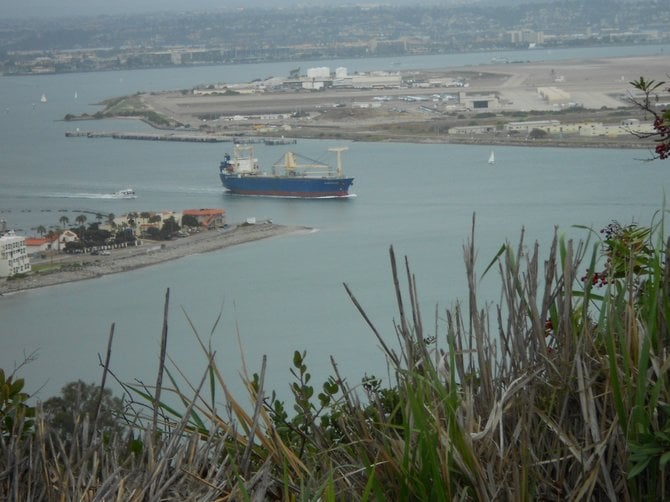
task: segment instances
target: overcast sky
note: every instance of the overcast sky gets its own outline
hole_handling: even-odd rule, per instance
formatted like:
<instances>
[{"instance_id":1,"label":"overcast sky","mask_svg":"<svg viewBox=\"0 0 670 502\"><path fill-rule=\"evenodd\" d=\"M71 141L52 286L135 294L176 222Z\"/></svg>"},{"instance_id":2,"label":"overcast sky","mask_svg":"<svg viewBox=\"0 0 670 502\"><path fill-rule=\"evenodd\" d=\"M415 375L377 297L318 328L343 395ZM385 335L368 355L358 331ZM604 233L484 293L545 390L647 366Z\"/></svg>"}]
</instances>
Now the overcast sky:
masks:
<instances>
[{"instance_id":1,"label":"overcast sky","mask_svg":"<svg viewBox=\"0 0 670 502\"><path fill-rule=\"evenodd\" d=\"M0 15L3 19L14 18L39 17L56 17L87 16L105 14L131 14L162 11L201 11L243 6L250 7L274 7L294 5L299 4L313 6L352 4L381 4L393 5L418 3L416 0L340 0L336 2L325 0L0 0ZM432 0L432 3L453 4L455 0ZM462 4L469 0L460 0Z\"/></svg>"}]
</instances>

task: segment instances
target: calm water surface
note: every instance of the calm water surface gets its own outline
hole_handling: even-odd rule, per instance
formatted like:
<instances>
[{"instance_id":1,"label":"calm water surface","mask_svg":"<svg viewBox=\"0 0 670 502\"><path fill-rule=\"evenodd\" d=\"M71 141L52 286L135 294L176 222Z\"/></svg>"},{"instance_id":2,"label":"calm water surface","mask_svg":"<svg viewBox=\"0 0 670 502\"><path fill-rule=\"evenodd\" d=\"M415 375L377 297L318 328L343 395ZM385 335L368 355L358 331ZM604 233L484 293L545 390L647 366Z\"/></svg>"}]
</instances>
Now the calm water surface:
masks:
<instances>
[{"instance_id":1,"label":"calm water surface","mask_svg":"<svg viewBox=\"0 0 670 502\"><path fill-rule=\"evenodd\" d=\"M327 147L344 145L350 148L343 156L347 174L355 178L353 190L358 196L349 200L311 201L235 197L224 194L217 175L218 162L230 145L195 144L64 138L64 132L76 126L59 120L67 113L95 112L98 100L139 90L190 87L201 82L238 81L288 72L288 64L12 78L0 78L0 217L29 235L37 225L56 225L63 214L72 220L79 214L222 207L232 222L250 217L271 218L277 223L312 226L316 232L257 242L118 275L0 297L0 367L11 370L27 354L37 351L37 359L22 371L31 392L40 388L41 399L57 393L63 384L76 379L99 380L98 353L104 353L111 324L116 323L112 368L123 380L154 380L166 289L171 293L169 353L192 380L199 380L204 362L186 316L205 339L211 337L224 373L235 389L242 364L238 335L250 371L259 371L261 356L267 353L269 378L275 388L285 387L293 350L306 350L308 364L317 382L329 374L329 357L335 357L343 374L355 383L366 373L385 374L385 362L373 336L349 300L341 283L348 283L377 326L393 344L395 310L387 248L393 244L399 257L408 256L417 280L425 316L466 296L462 251L475 213L480 273L505 239L516 242L523 227L529 244L537 240L546 254L555 226L575 239L586 235L571 224L603 226L612 221L649 223L662 204L668 184L667 163L639 161L648 156L646 151L496 147L496 166L487 166L489 147L471 146L298 141L296 152L328 161ZM80 123L84 129L144 130L144 124L126 121ZM437 67L441 64L464 64L455 55L450 63L436 57L395 61L407 67ZM283 147L257 146L256 155L267 166L283 155ZM357 69L383 69L388 60L333 62ZM130 186L140 195L137 200L108 200L103 195ZM490 274L480 286L483 296L496 300L497 281ZM493 55L476 55L485 63ZM223 319L213 330L219 312ZM44 92L49 102L38 102Z\"/></svg>"}]
</instances>

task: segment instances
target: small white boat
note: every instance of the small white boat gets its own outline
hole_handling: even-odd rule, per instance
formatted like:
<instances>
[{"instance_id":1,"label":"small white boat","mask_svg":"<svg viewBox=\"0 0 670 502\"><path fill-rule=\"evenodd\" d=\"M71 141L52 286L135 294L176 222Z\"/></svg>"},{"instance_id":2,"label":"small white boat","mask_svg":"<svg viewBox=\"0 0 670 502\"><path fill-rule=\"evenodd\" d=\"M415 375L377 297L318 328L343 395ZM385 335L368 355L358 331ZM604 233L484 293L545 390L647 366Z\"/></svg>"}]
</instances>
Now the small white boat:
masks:
<instances>
[{"instance_id":1,"label":"small white boat","mask_svg":"<svg viewBox=\"0 0 670 502\"><path fill-rule=\"evenodd\" d=\"M46 94L42 94L40 101L40 102L45 103L47 102L47 99Z\"/></svg>"},{"instance_id":2,"label":"small white boat","mask_svg":"<svg viewBox=\"0 0 670 502\"><path fill-rule=\"evenodd\" d=\"M114 193L115 198L129 199L133 199L137 197L135 191L130 188L126 188L128 189L123 189L118 191Z\"/></svg>"},{"instance_id":3,"label":"small white boat","mask_svg":"<svg viewBox=\"0 0 670 502\"><path fill-rule=\"evenodd\" d=\"M495 156L494 151L491 151L488 160L488 164L495 164Z\"/></svg>"}]
</instances>

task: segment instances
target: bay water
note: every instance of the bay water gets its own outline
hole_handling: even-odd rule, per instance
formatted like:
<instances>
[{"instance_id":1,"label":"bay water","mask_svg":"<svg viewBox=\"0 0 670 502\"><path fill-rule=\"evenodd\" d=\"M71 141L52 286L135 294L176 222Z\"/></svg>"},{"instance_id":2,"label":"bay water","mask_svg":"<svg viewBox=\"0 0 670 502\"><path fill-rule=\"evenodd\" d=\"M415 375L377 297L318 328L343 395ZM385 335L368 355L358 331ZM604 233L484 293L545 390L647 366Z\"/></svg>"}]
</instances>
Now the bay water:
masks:
<instances>
[{"instance_id":1,"label":"bay water","mask_svg":"<svg viewBox=\"0 0 670 502\"><path fill-rule=\"evenodd\" d=\"M385 360L373 335L346 294L342 283L348 284L389 344L394 345L396 311L388 255L390 245L400 258L407 256L416 278L424 315L429 318L467 296L462 247L469 238L474 214L480 274L505 240L516 243L523 227L528 246L537 241L546 256L555 228L570 238L586 238L586 232L571 226L586 225L599 229L612 222L649 224L662 207L669 179L667 162L643 162L650 154L644 150L495 147L496 165L487 164L490 147L476 146L298 140L290 149L315 159L334 161L328 147L347 146L343 159L346 174L354 177L353 198L345 200L307 200L239 197L225 194L218 178L218 163L232 145L65 138L65 131L78 127L88 130L149 130L137 121L62 122L66 113L95 112L101 99L139 91L188 88L201 83L247 81L272 75L286 75L295 63L0 78L0 218L25 235L36 235L36 226L56 226L63 215L73 222L80 213L93 222L96 214L222 207L231 223L251 217L313 228L313 232L264 240L112 276L0 296L0 368L10 371L29 354L37 356L19 372L41 400L56 394L65 383L79 379L94 383L101 375L97 354L104 354L111 324L116 323L111 368L124 381L155 379L166 289L170 290L168 353L191 381L198 382L206 364L192 329L215 347L217 359L231 387L241 393L238 374L245 364L250 372L259 371L262 355L268 355L268 388L286 392L293 350L307 351L307 364L317 383L331 373L330 356L351 384L368 374L386 375ZM304 63L300 66L346 66L352 70L449 67L505 56L517 59L658 53L666 47L593 48L588 54L556 51L465 55ZM265 167L280 158L286 147L258 145L255 154ZM484 299L497 300L496 274L488 274L479 287ZM136 200L111 200L107 194L130 186L139 194ZM446 327L438 321L438 337L444 341Z\"/></svg>"}]
</instances>

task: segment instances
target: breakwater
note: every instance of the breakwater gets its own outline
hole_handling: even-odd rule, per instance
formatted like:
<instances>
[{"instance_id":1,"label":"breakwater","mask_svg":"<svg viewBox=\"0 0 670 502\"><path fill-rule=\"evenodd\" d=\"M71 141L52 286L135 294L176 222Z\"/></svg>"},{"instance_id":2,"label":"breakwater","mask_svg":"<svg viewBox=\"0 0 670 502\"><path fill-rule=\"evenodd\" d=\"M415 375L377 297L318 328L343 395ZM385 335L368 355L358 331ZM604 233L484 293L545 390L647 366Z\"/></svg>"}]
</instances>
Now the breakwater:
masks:
<instances>
[{"instance_id":1,"label":"breakwater","mask_svg":"<svg viewBox=\"0 0 670 502\"><path fill-rule=\"evenodd\" d=\"M64 136L68 137L103 138L121 139L128 140L161 141L203 142L233 142L235 138L223 136L186 134L164 133L145 133L123 132L91 131L66 131Z\"/></svg>"},{"instance_id":2,"label":"breakwater","mask_svg":"<svg viewBox=\"0 0 670 502\"><path fill-rule=\"evenodd\" d=\"M65 131L65 137L103 138L107 138L127 140L160 141L191 142L217 143L226 142L239 144L244 143L263 143L267 145L281 145L294 144L298 141L294 139L278 138L242 138L235 136L228 136L207 134L167 133L146 133L124 132L98 131L77 131Z\"/></svg>"}]
</instances>

